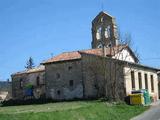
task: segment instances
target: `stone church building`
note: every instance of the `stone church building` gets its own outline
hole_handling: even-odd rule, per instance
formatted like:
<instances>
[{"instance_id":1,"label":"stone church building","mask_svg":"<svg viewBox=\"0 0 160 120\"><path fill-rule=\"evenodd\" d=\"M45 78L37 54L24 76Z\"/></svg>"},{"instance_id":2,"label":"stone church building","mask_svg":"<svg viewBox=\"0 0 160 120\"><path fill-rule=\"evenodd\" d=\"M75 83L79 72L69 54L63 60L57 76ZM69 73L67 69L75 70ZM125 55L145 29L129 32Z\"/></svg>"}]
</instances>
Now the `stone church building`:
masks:
<instances>
[{"instance_id":1,"label":"stone church building","mask_svg":"<svg viewBox=\"0 0 160 120\"><path fill-rule=\"evenodd\" d=\"M158 79L157 72L160 70L158 69L147 66L142 65L138 63L138 59L130 47L126 44L120 43L117 28L114 17L104 12L100 12L94 19L92 22L92 49L75 51L71 52L65 52L50 59L42 63L39 67L21 72L16 73L11 75L12 79L12 95L13 99L42 98L50 98L56 100L88 99L91 98L107 97L107 98L124 100L125 97L133 91L141 89L147 89L154 100L158 100L159 96L158 87ZM25 92L30 89L30 94Z\"/></svg>"}]
</instances>

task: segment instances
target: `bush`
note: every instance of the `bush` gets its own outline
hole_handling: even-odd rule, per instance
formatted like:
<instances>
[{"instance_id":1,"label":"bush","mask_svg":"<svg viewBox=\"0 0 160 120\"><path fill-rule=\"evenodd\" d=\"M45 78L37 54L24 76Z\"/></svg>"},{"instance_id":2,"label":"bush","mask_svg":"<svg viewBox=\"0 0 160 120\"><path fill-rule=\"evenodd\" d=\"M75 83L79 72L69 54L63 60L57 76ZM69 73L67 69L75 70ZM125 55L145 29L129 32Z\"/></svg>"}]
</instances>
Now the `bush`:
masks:
<instances>
[{"instance_id":1,"label":"bush","mask_svg":"<svg viewBox=\"0 0 160 120\"><path fill-rule=\"evenodd\" d=\"M47 99L44 97L43 97L39 99L36 99L32 98L34 99L20 100L15 100L11 99L6 101L2 101L1 104L2 107L8 106L12 106L25 105L41 104L52 103L61 102L68 101L66 102L79 101L90 101L94 100L92 101L97 100L92 98L82 99L76 98L68 100L63 99L61 100L56 100L50 99L52 98Z\"/></svg>"},{"instance_id":2,"label":"bush","mask_svg":"<svg viewBox=\"0 0 160 120\"><path fill-rule=\"evenodd\" d=\"M33 89L33 85L32 84L28 84L24 87L27 89Z\"/></svg>"},{"instance_id":3,"label":"bush","mask_svg":"<svg viewBox=\"0 0 160 120\"><path fill-rule=\"evenodd\" d=\"M51 102L56 102L51 99L35 99L21 100L17 100L9 99L11 100L3 101L1 103L2 108L4 106L11 106L24 105L38 104L45 104Z\"/></svg>"}]
</instances>

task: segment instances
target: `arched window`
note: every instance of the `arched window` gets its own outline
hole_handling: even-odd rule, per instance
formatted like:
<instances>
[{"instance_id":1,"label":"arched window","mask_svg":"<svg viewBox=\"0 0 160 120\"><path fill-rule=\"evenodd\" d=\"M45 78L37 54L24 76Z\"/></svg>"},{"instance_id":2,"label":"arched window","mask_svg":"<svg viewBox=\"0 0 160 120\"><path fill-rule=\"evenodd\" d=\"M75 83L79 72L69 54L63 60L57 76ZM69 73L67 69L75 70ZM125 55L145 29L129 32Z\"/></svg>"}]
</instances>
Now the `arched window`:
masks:
<instances>
[{"instance_id":1,"label":"arched window","mask_svg":"<svg viewBox=\"0 0 160 120\"><path fill-rule=\"evenodd\" d=\"M21 77L20 82L20 88L23 88L23 79Z\"/></svg>"},{"instance_id":2,"label":"arched window","mask_svg":"<svg viewBox=\"0 0 160 120\"><path fill-rule=\"evenodd\" d=\"M100 45L99 43L98 48L102 48L103 47L101 43Z\"/></svg>"},{"instance_id":3,"label":"arched window","mask_svg":"<svg viewBox=\"0 0 160 120\"><path fill-rule=\"evenodd\" d=\"M37 86L41 85L40 84L40 78L41 77L37 76L36 81Z\"/></svg>"},{"instance_id":4,"label":"arched window","mask_svg":"<svg viewBox=\"0 0 160 120\"><path fill-rule=\"evenodd\" d=\"M111 36L111 32L110 31L111 27L109 26L108 25L106 29L105 27L105 38L109 38Z\"/></svg>"},{"instance_id":5,"label":"arched window","mask_svg":"<svg viewBox=\"0 0 160 120\"><path fill-rule=\"evenodd\" d=\"M96 35L97 40L100 40L101 39L101 35L102 29L100 26L97 30Z\"/></svg>"}]
</instances>

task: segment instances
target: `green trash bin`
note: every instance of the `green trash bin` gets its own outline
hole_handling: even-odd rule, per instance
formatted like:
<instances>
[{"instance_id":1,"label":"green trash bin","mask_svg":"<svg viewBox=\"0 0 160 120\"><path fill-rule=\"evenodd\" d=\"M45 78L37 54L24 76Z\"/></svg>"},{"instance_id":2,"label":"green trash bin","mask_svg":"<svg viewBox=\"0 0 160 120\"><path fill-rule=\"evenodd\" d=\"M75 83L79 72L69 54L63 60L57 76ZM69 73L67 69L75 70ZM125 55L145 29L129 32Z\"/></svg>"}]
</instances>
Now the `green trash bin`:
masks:
<instances>
[{"instance_id":1,"label":"green trash bin","mask_svg":"<svg viewBox=\"0 0 160 120\"><path fill-rule=\"evenodd\" d=\"M144 99L144 101L145 105L149 105L151 102L149 93L147 89L142 89L140 90L132 91L132 94L136 94L143 93Z\"/></svg>"},{"instance_id":2,"label":"green trash bin","mask_svg":"<svg viewBox=\"0 0 160 120\"><path fill-rule=\"evenodd\" d=\"M145 103L147 105L151 104L151 101L150 96L148 90L145 89L143 90L144 92L143 91Z\"/></svg>"}]
</instances>

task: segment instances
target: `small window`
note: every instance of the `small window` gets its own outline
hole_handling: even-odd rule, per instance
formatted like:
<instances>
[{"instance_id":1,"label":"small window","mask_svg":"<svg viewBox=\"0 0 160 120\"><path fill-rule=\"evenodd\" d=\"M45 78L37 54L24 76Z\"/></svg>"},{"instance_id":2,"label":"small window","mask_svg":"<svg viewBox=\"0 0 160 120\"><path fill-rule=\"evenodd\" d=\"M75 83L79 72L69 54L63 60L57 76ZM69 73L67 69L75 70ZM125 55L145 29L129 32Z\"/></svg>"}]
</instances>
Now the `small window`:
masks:
<instances>
[{"instance_id":1,"label":"small window","mask_svg":"<svg viewBox=\"0 0 160 120\"><path fill-rule=\"evenodd\" d=\"M139 89L142 89L142 77L140 71L138 74L139 85Z\"/></svg>"},{"instance_id":2,"label":"small window","mask_svg":"<svg viewBox=\"0 0 160 120\"><path fill-rule=\"evenodd\" d=\"M154 82L153 75L149 76L151 77L151 91L154 92Z\"/></svg>"},{"instance_id":3,"label":"small window","mask_svg":"<svg viewBox=\"0 0 160 120\"><path fill-rule=\"evenodd\" d=\"M132 90L135 90L135 78L134 71L131 71L131 80L132 86Z\"/></svg>"},{"instance_id":4,"label":"small window","mask_svg":"<svg viewBox=\"0 0 160 120\"><path fill-rule=\"evenodd\" d=\"M148 78L147 74L144 74L145 78L145 89L148 89Z\"/></svg>"},{"instance_id":5,"label":"small window","mask_svg":"<svg viewBox=\"0 0 160 120\"><path fill-rule=\"evenodd\" d=\"M73 87L74 82L72 81L74 80L70 80L69 83L70 87Z\"/></svg>"},{"instance_id":6,"label":"small window","mask_svg":"<svg viewBox=\"0 0 160 120\"><path fill-rule=\"evenodd\" d=\"M40 84L40 78L39 75L36 79L36 83L38 87Z\"/></svg>"},{"instance_id":7,"label":"small window","mask_svg":"<svg viewBox=\"0 0 160 120\"><path fill-rule=\"evenodd\" d=\"M60 78L60 74L58 72L56 75L57 80L58 79Z\"/></svg>"},{"instance_id":8,"label":"small window","mask_svg":"<svg viewBox=\"0 0 160 120\"><path fill-rule=\"evenodd\" d=\"M57 92L57 95L60 95L61 93L59 89Z\"/></svg>"},{"instance_id":9,"label":"small window","mask_svg":"<svg viewBox=\"0 0 160 120\"><path fill-rule=\"evenodd\" d=\"M72 66L69 66L68 69L69 71L72 70Z\"/></svg>"},{"instance_id":10,"label":"small window","mask_svg":"<svg viewBox=\"0 0 160 120\"><path fill-rule=\"evenodd\" d=\"M20 82L20 88L23 88L23 79L21 77Z\"/></svg>"}]
</instances>

